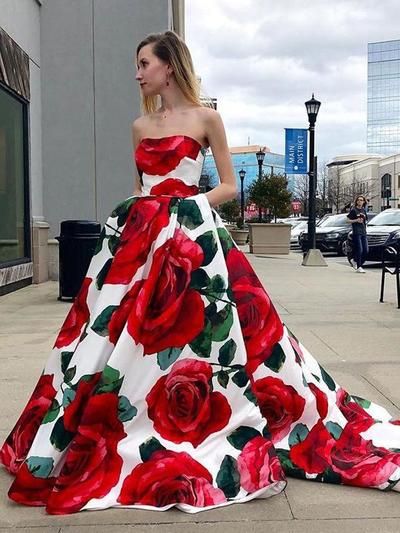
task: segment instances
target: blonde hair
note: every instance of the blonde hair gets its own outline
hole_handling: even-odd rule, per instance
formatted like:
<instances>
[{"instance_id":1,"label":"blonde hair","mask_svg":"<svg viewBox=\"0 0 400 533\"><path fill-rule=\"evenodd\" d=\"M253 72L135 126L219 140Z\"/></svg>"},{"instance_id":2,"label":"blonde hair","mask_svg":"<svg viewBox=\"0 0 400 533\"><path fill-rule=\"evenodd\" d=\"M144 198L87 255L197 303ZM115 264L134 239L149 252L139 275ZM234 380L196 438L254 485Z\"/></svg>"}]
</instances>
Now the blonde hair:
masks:
<instances>
[{"instance_id":1,"label":"blonde hair","mask_svg":"<svg viewBox=\"0 0 400 533\"><path fill-rule=\"evenodd\" d=\"M195 74L192 60L190 52L184 41L175 33L171 31L167 31L163 33L151 34L141 41L137 47L136 56L137 57L141 49L148 44L153 44L152 51L159 59L171 65L178 86L186 98L189 102L199 106L203 105L200 98L200 89L198 80ZM158 104L158 96L142 96L142 109L145 114L153 113L157 110Z\"/></svg>"}]
</instances>

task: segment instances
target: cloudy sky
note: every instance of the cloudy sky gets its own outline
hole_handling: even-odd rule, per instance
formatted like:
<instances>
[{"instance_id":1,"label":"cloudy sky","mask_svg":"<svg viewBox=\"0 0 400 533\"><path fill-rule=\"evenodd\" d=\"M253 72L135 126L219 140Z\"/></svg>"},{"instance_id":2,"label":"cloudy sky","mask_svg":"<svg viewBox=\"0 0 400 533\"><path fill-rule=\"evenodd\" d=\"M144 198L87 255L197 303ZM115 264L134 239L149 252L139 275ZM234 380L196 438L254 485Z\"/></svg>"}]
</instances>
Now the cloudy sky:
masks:
<instances>
[{"instance_id":1,"label":"cloudy sky","mask_svg":"<svg viewBox=\"0 0 400 533\"><path fill-rule=\"evenodd\" d=\"M204 91L210 96L218 98L218 108L224 120L229 144L233 146L250 144L268 145L275 152L284 153L284 127L309 127L304 102L310 98L312 91L322 103L317 122L316 139L319 162L346 153L366 153L367 67L367 43L400 38L400 0L186 0L186 41L191 50L196 71L201 77Z\"/></svg>"}]
</instances>

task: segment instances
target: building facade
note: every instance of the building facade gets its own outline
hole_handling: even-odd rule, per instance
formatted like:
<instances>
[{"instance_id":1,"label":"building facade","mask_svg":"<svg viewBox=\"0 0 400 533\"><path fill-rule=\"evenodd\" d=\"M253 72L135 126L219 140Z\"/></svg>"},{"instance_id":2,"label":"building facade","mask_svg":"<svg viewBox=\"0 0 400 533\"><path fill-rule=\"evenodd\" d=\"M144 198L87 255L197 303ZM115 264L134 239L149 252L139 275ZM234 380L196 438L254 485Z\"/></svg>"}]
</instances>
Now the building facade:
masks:
<instances>
[{"instance_id":1,"label":"building facade","mask_svg":"<svg viewBox=\"0 0 400 533\"><path fill-rule=\"evenodd\" d=\"M364 194L369 200L369 210L376 212L389 208L400 208L400 153L387 156L376 154L337 156L328 165L328 199L333 212L340 212L348 209L357 194Z\"/></svg>"},{"instance_id":2,"label":"building facade","mask_svg":"<svg viewBox=\"0 0 400 533\"><path fill-rule=\"evenodd\" d=\"M387 155L400 152L400 39L382 42L368 43L368 73L367 134L367 152L371 153Z\"/></svg>"},{"instance_id":3,"label":"building facade","mask_svg":"<svg viewBox=\"0 0 400 533\"><path fill-rule=\"evenodd\" d=\"M86 219L104 222L108 214L117 203L131 194L133 186L131 131L131 123L140 113L140 97L135 77L135 46L148 33L172 29L184 36L184 0L120 0L116 3L105 0L82 0L78 3L59 0L2 0L0 14L0 294L32 282L40 282L57 275L57 242L54 238L59 232L60 221L68 219Z\"/></svg>"}]
</instances>

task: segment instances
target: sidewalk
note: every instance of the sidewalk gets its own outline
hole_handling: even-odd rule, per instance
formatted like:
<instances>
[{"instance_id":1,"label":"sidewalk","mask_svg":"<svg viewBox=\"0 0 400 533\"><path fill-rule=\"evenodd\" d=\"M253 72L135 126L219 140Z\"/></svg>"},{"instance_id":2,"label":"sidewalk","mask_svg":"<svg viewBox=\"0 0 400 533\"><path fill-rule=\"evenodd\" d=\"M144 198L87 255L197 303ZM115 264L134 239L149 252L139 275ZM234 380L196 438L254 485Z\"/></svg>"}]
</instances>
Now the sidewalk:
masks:
<instances>
[{"instance_id":1,"label":"sidewalk","mask_svg":"<svg viewBox=\"0 0 400 533\"><path fill-rule=\"evenodd\" d=\"M285 256L248 256L268 291L284 322L338 382L352 393L377 402L387 408L395 415L400 416L400 310L396 308L394 279L387 279L386 303L379 304L380 270L369 270L363 276L344 264L330 263L328 267L302 267L300 254ZM245 533L318 533L371 533L398 533L400 529L400 494L314 483L289 478L287 490L276 497L192 515L171 511L161 513L124 509L116 509L65 516L47 516L42 509L17 506L8 500L7 491L12 478L0 468L0 532L47 533L153 533ZM0 298L0 358L1 362L0 389L0 440L4 439L22 410L40 374L57 332L70 305L57 301L58 287L53 281L41 285L31 286Z\"/></svg>"}]
</instances>

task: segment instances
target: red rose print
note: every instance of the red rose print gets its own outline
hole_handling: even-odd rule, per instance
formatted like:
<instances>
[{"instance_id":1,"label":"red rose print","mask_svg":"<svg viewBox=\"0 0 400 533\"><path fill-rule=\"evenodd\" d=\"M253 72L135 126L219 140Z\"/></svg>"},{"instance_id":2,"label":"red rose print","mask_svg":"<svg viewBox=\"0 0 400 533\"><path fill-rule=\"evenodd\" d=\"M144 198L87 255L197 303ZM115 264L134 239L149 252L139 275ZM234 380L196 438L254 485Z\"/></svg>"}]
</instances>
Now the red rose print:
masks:
<instances>
[{"instance_id":1,"label":"red rose print","mask_svg":"<svg viewBox=\"0 0 400 533\"><path fill-rule=\"evenodd\" d=\"M53 490L48 499L47 510L48 514L65 514L77 512L91 499L104 497L115 486L119 479L122 465L122 459L117 452L117 444L127 435L124 431L122 422L118 419L118 395L111 393L104 393L91 397L86 405L77 433L67 452L64 465L57 479Z\"/></svg>"},{"instance_id":2,"label":"red rose print","mask_svg":"<svg viewBox=\"0 0 400 533\"><path fill-rule=\"evenodd\" d=\"M292 424L300 418L304 410L305 404L305 399L297 393L295 389L290 385L286 385L282 380L272 377L267 377L255 381L253 385L253 392L256 397L261 411L268 423L268 428L271 434L272 441L275 443L283 439L290 431Z\"/></svg>"},{"instance_id":3,"label":"red rose print","mask_svg":"<svg viewBox=\"0 0 400 533\"><path fill-rule=\"evenodd\" d=\"M135 301L128 318L128 331L137 343L143 344L145 354L152 354L171 347L181 347L193 340L201 331L204 326L204 304L199 293L189 287L192 272L201 266L203 259L203 252L201 247L189 238L180 230L176 230L174 237L168 240L155 251L151 268L147 280L138 282L131 291L136 293Z\"/></svg>"},{"instance_id":4,"label":"red rose print","mask_svg":"<svg viewBox=\"0 0 400 533\"><path fill-rule=\"evenodd\" d=\"M173 365L168 375L160 378L153 387L146 398L148 406L148 416L154 423L154 429L164 438L175 443L190 442L195 448L210 435L222 429L228 424L231 414L231 409L227 400L220 392L213 392L209 384L212 377L212 368L209 363L192 359L186 359L177 362Z\"/></svg>"},{"instance_id":5,"label":"red rose print","mask_svg":"<svg viewBox=\"0 0 400 533\"><path fill-rule=\"evenodd\" d=\"M171 199L167 197L160 197L156 198L146 197L138 199L130 208L128 218L121 235L120 242L115 254L113 261L105 279L105 284L126 284L130 283L138 268L144 265L149 256L151 247L162 229L168 225L169 221L169 206Z\"/></svg>"},{"instance_id":6,"label":"red rose print","mask_svg":"<svg viewBox=\"0 0 400 533\"><path fill-rule=\"evenodd\" d=\"M212 485L212 477L209 471L185 452L177 452L162 450L153 453L147 462L137 465L124 481L118 501L123 505L139 504L160 507L177 503L181 503L197 507L203 507L220 504L226 501L226 497L222 491Z\"/></svg>"},{"instance_id":7,"label":"red rose print","mask_svg":"<svg viewBox=\"0 0 400 533\"><path fill-rule=\"evenodd\" d=\"M0 460L11 474L16 474L26 457L42 421L51 405L57 391L53 388L53 375L42 375L39 380L34 390L30 399L12 431L5 442L0 452Z\"/></svg>"},{"instance_id":8,"label":"red rose print","mask_svg":"<svg viewBox=\"0 0 400 533\"><path fill-rule=\"evenodd\" d=\"M296 361L300 364L305 362L304 355L302 350L298 342L295 338L290 335L289 336L289 340L295 353L296 357Z\"/></svg>"},{"instance_id":9,"label":"red rose print","mask_svg":"<svg viewBox=\"0 0 400 533\"><path fill-rule=\"evenodd\" d=\"M17 476L10 489L8 495L12 500L18 503L33 506L45 506L49 495L54 487L55 478L41 478L33 476L29 470L27 465L25 462L18 471Z\"/></svg>"},{"instance_id":10,"label":"red rose print","mask_svg":"<svg viewBox=\"0 0 400 533\"><path fill-rule=\"evenodd\" d=\"M70 345L74 340L78 338L84 325L85 325L89 318L89 311L87 303L88 289L93 279L86 277L83 282L79 292L67 316L55 342L55 348L61 348Z\"/></svg>"},{"instance_id":11,"label":"red rose print","mask_svg":"<svg viewBox=\"0 0 400 533\"><path fill-rule=\"evenodd\" d=\"M304 441L297 444L292 447L289 454L291 461L298 467L310 474L317 474L321 473L330 466L330 462L331 450L335 444L335 440L327 430L320 419L317 424L310 431Z\"/></svg>"},{"instance_id":12,"label":"red rose print","mask_svg":"<svg viewBox=\"0 0 400 533\"><path fill-rule=\"evenodd\" d=\"M176 135L157 139L145 138L138 144L135 155L137 168L146 174L163 176L175 169L185 156L195 161L202 146L197 141L189 137L181 135Z\"/></svg>"},{"instance_id":13,"label":"red rose print","mask_svg":"<svg viewBox=\"0 0 400 533\"><path fill-rule=\"evenodd\" d=\"M78 384L75 397L71 403L64 408L64 426L67 431L74 433L77 431L83 412L96 384L97 384L101 376L101 372L92 375L89 381L81 379Z\"/></svg>"},{"instance_id":14,"label":"red rose print","mask_svg":"<svg viewBox=\"0 0 400 533\"><path fill-rule=\"evenodd\" d=\"M308 383L309 387L315 397L316 401L317 410L321 419L323 419L327 416L329 404L328 403L327 395L322 391L318 388L318 386L312 383Z\"/></svg>"},{"instance_id":15,"label":"red rose print","mask_svg":"<svg viewBox=\"0 0 400 533\"><path fill-rule=\"evenodd\" d=\"M239 250L233 248L228 252L227 261L229 279L236 303L245 343L247 354L246 370L251 373L271 355L273 347L283 336L283 325L265 290L245 257Z\"/></svg>"},{"instance_id":16,"label":"red rose print","mask_svg":"<svg viewBox=\"0 0 400 533\"><path fill-rule=\"evenodd\" d=\"M199 193L199 188L193 184L192 186L188 185L180 179L174 178L167 178L160 183L152 187L150 191L150 195L167 195L177 197L186 197L195 195Z\"/></svg>"},{"instance_id":17,"label":"red rose print","mask_svg":"<svg viewBox=\"0 0 400 533\"><path fill-rule=\"evenodd\" d=\"M254 492L276 482L284 479L283 471L279 460L277 456L272 442L259 435L247 442L237 460L238 468L240 475L240 481L243 488L249 492Z\"/></svg>"},{"instance_id":18,"label":"red rose print","mask_svg":"<svg viewBox=\"0 0 400 533\"><path fill-rule=\"evenodd\" d=\"M363 430L360 425L360 431L365 431L375 422L373 417L368 414L360 405L353 401L350 395L343 389L339 388L336 394L336 403L342 413L349 422L356 423L359 425L362 424Z\"/></svg>"},{"instance_id":19,"label":"red rose print","mask_svg":"<svg viewBox=\"0 0 400 533\"><path fill-rule=\"evenodd\" d=\"M355 486L373 487L377 487L387 482L391 476L400 465L400 454L387 450L387 449L374 446L371 440L367 440L360 436L358 427L352 423L348 423L332 449L332 469L341 476L343 483Z\"/></svg>"}]
</instances>

